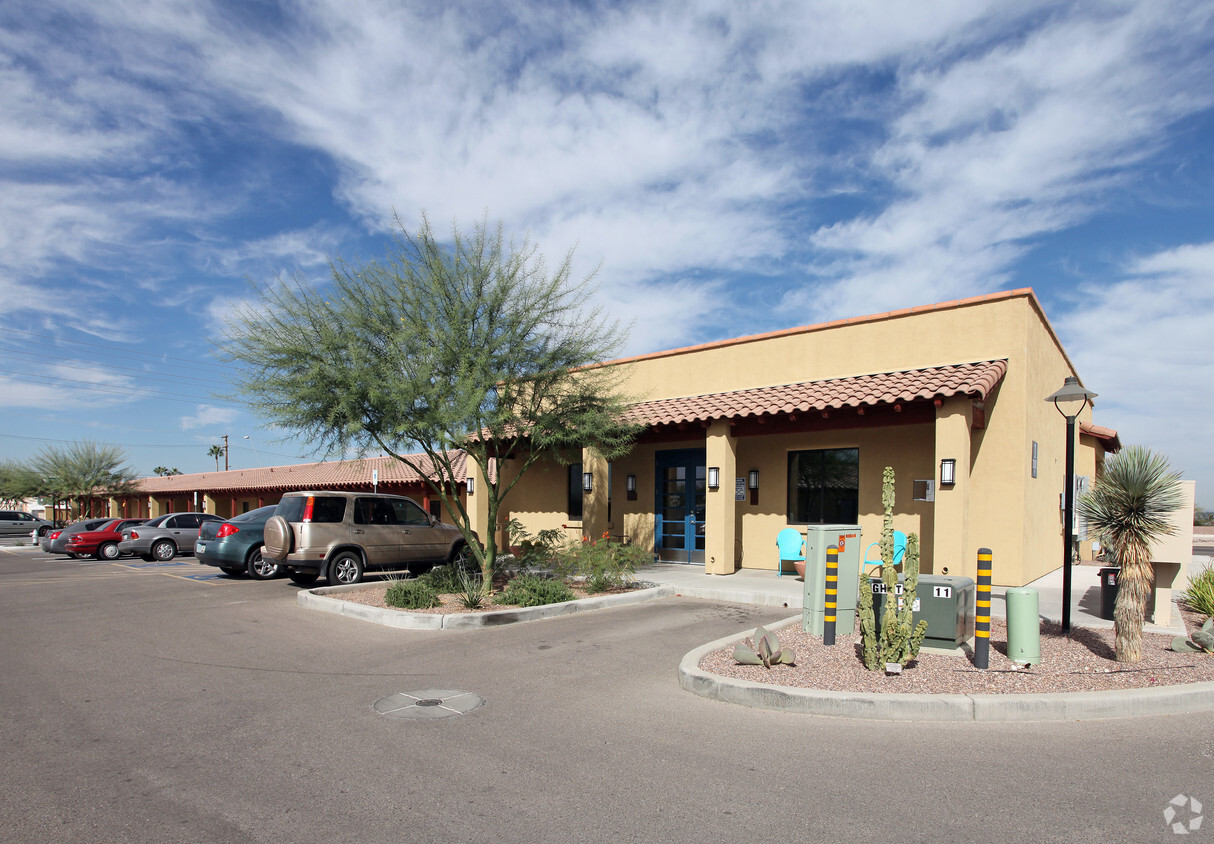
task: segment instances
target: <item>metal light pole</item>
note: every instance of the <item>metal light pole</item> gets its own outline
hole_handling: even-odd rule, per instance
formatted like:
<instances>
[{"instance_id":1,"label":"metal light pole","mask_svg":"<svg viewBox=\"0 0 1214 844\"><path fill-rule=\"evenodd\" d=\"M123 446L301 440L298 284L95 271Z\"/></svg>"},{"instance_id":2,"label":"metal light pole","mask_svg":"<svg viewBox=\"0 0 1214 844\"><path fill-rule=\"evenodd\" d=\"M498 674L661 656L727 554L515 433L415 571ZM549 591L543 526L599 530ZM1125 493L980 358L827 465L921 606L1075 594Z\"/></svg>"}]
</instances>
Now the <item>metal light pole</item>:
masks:
<instances>
[{"instance_id":1,"label":"metal light pole","mask_svg":"<svg viewBox=\"0 0 1214 844\"><path fill-rule=\"evenodd\" d=\"M1063 590L1061 627L1064 634L1070 631L1071 599L1071 568L1074 492L1075 431L1077 417L1097 394L1081 386L1076 376L1066 376L1063 387L1045 399L1052 401L1059 413L1066 418L1067 429L1064 500L1063 564Z\"/></svg>"},{"instance_id":2,"label":"metal light pole","mask_svg":"<svg viewBox=\"0 0 1214 844\"><path fill-rule=\"evenodd\" d=\"M251 441L249 442L254 451L258 461L259 467L264 468L264 464L260 457L259 451L257 450L255 445L251 439L250 435L244 435L243 439Z\"/></svg>"}]
</instances>

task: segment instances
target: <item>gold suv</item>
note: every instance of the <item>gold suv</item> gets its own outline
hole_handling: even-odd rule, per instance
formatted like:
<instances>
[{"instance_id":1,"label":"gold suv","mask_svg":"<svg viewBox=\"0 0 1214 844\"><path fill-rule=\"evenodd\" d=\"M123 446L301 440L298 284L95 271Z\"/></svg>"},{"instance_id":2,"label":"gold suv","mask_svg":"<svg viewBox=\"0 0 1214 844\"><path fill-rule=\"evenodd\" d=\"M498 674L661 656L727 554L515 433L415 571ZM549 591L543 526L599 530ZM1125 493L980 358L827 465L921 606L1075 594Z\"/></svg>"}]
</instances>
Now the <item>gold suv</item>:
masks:
<instances>
[{"instance_id":1,"label":"gold suv","mask_svg":"<svg viewBox=\"0 0 1214 844\"><path fill-rule=\"evenodd\" d=\"M313 584L322 574L333 586L359 583L368 569L407 569L443 563L468 564L469 550L459 528L439 522L408 497L347 491L304 491L285 494L265 526L263 556L277 562L296 584Z\"/></svg>"}]
</instances>

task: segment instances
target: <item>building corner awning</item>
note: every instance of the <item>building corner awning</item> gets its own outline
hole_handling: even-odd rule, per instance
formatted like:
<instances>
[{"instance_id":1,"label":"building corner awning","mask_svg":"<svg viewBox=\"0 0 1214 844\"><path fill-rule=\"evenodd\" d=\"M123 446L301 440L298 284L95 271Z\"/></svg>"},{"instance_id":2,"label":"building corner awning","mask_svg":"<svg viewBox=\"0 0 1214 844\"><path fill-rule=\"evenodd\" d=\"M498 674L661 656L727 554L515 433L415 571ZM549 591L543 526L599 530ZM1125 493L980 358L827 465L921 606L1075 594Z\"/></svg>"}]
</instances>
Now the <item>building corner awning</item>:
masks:
<instances>
[{"instance_id":1,"label":"building corner awning","mask_svg":"<svg viewBox=\"0 0 1214 844\"><path fill-rule=\"evenodd\" d=\"M1081 435L1090 436L1099 441L1106 453L1116 453L1121 449L1122 445L1117 431L1113 429L1096 425L1092 423L1081 421L1079 425Z\"/></svg>"}]
</instances>

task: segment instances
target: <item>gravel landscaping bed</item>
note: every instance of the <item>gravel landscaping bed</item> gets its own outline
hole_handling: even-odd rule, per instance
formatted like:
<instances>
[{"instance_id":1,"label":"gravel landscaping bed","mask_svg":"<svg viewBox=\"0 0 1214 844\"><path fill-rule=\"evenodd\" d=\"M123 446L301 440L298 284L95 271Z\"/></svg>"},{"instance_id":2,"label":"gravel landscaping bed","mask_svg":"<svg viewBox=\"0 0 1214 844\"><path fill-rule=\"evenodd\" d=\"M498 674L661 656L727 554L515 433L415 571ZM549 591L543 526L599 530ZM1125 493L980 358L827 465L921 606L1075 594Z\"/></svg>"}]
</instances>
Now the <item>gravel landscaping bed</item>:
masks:
<instances>
[{"instance_id":1,"label":"gravel landscaping bed","mask_svg":"<svg viewBox=\"0 0 1214 844\"><path fill-rule=\"evenodd\" d=\"M1007 627L1003 619L992 619L989 670L975 669L970 658L923 652L897 677L863 668L858 628L851 634L837 636L835 647L824 647L820 638L802 632L797 622L776 632L782 647L791 647L798 657L796 666L765 667L734 664L733 645L709 654L698 664L701 670L719 676L783 686L845 692L935 694L1059 693L1152 687L1214 681L1214 656L1200 653L1177 653L1170 650L1171 635L1143 633L1143 661L1131 665L1114 661L1114 630L1075 628L1065 637L1056 623L1041 622L1041 664L1019 669L1006 657ZM1189 630L1197 629L1204 618L1182 611Z\"/></svg>"}]
</instances>

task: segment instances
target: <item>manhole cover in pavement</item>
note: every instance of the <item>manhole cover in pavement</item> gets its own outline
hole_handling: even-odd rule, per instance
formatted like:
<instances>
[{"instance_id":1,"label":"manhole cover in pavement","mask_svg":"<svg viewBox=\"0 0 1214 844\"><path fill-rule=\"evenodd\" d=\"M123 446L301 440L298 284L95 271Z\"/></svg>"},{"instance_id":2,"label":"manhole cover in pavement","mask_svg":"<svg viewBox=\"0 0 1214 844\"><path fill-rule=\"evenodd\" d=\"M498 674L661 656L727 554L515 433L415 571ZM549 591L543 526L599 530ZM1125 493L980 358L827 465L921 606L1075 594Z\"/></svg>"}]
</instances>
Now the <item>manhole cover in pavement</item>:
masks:
<instances>
[{"instance_id":1,"label":"manhole cover in pavement","mask_svg":"<svg viewBox=\"0 0 1214 844\"><path fill-rule=\"evenodd\" d=\"M405 719L435 719L465 714L485 703L484 699L473 693L456 690L421 690L417 691L396 693L382 698L373 705L374 710L387 717Z\"/></svg>"}]
</instances>

